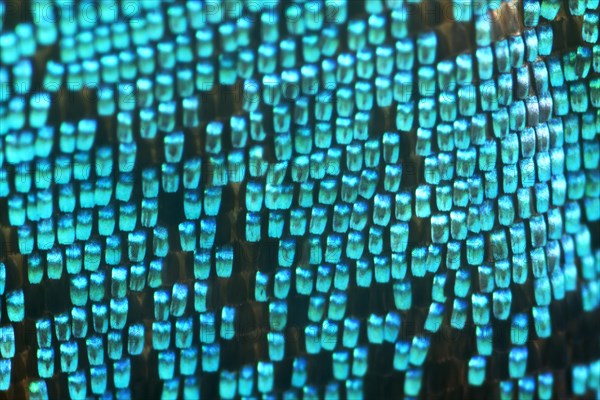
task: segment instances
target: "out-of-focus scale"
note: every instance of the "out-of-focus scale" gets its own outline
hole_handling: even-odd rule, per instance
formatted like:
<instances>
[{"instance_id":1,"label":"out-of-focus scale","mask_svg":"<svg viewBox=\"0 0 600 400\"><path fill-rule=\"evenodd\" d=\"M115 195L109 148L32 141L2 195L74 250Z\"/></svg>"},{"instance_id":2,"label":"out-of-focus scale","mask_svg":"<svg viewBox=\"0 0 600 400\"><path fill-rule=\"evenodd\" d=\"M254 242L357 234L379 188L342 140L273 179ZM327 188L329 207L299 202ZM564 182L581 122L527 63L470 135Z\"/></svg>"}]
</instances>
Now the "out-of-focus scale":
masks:
<instances>
[{"instance_id":1,"label":"out-of-focus scale","mask_svg":"<svg viewBox=\"0 0 600 400\"><path fill-rule=\"evenodd\" d=\"M0 398L282 398L286 399L397 398L535 398L600 397L600 50L598 1L521 0L516 2L387 0L224 1L64 1L1 2L0 8Z\"/></svg>"}]
</instances>

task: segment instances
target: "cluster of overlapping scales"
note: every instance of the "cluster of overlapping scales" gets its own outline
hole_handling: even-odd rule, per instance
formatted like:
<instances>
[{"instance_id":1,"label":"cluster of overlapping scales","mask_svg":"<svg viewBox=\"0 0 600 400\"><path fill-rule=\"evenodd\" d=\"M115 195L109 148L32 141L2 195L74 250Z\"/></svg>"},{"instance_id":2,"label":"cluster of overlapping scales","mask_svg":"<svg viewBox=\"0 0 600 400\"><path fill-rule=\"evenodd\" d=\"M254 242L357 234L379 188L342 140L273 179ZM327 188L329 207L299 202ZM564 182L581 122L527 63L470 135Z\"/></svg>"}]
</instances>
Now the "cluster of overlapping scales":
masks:
<instances>
[{"instance_id":1,"label":"cluster of overlapping scales","mask_svg":"<svg viewBox=\"0 0 600 400\"><path fill-rule=\"evenodd\" d=\"M351 398L452 397L548 398L600 394L600 252L597 245L600 210L600 48L598 37L598 0L457 1L329 0L258 2L233 0L183 3L109 0L99 2L2 2L0 130L0 294L0 398L173 397Z\"/></svg>"}]
</instances>

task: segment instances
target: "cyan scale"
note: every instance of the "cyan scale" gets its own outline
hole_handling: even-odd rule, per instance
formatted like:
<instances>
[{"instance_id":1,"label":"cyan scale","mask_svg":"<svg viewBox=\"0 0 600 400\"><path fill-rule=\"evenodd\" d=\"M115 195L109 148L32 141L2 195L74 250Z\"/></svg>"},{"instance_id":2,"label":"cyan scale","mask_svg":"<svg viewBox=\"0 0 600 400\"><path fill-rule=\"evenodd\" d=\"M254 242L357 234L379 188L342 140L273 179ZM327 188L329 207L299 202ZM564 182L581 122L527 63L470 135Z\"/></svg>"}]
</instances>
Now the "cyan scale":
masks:
<instances>
[{"instance_id":1,"label":"cyan scale","mask_svg":"<svg viewBox=\"0 0 600 400\"><path fill-rule=\"evenodd\" d=\"M0 2L0 398L256 398L271 399L446 398L545 399L600 395L600 53L598 0L440 1L401 0L153 1L62 1Z\"/></svg>"}]
</instances>

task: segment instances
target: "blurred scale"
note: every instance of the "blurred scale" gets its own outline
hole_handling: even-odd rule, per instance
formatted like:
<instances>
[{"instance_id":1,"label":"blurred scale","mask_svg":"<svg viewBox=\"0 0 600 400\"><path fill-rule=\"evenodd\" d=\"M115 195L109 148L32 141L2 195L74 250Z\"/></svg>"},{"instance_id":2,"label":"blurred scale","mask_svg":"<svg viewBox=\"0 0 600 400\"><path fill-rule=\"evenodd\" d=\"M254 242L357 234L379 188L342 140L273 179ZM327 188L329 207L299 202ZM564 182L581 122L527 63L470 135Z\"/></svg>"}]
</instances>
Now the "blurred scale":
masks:
<instances>
[{"instance_id":1,"label":"blurred scale","mask_svg":"<svg viewBox=\"0 0 600 400\"><path fill-rule=\"evenodd\" d=\"M111 0L71 2L48 0L5 1L0 8L0 399L169 398L359 399L368 398L477 399L600 398L600 53L598 0L397 0L157 1Z\"/></svg>"}]
</instances>

